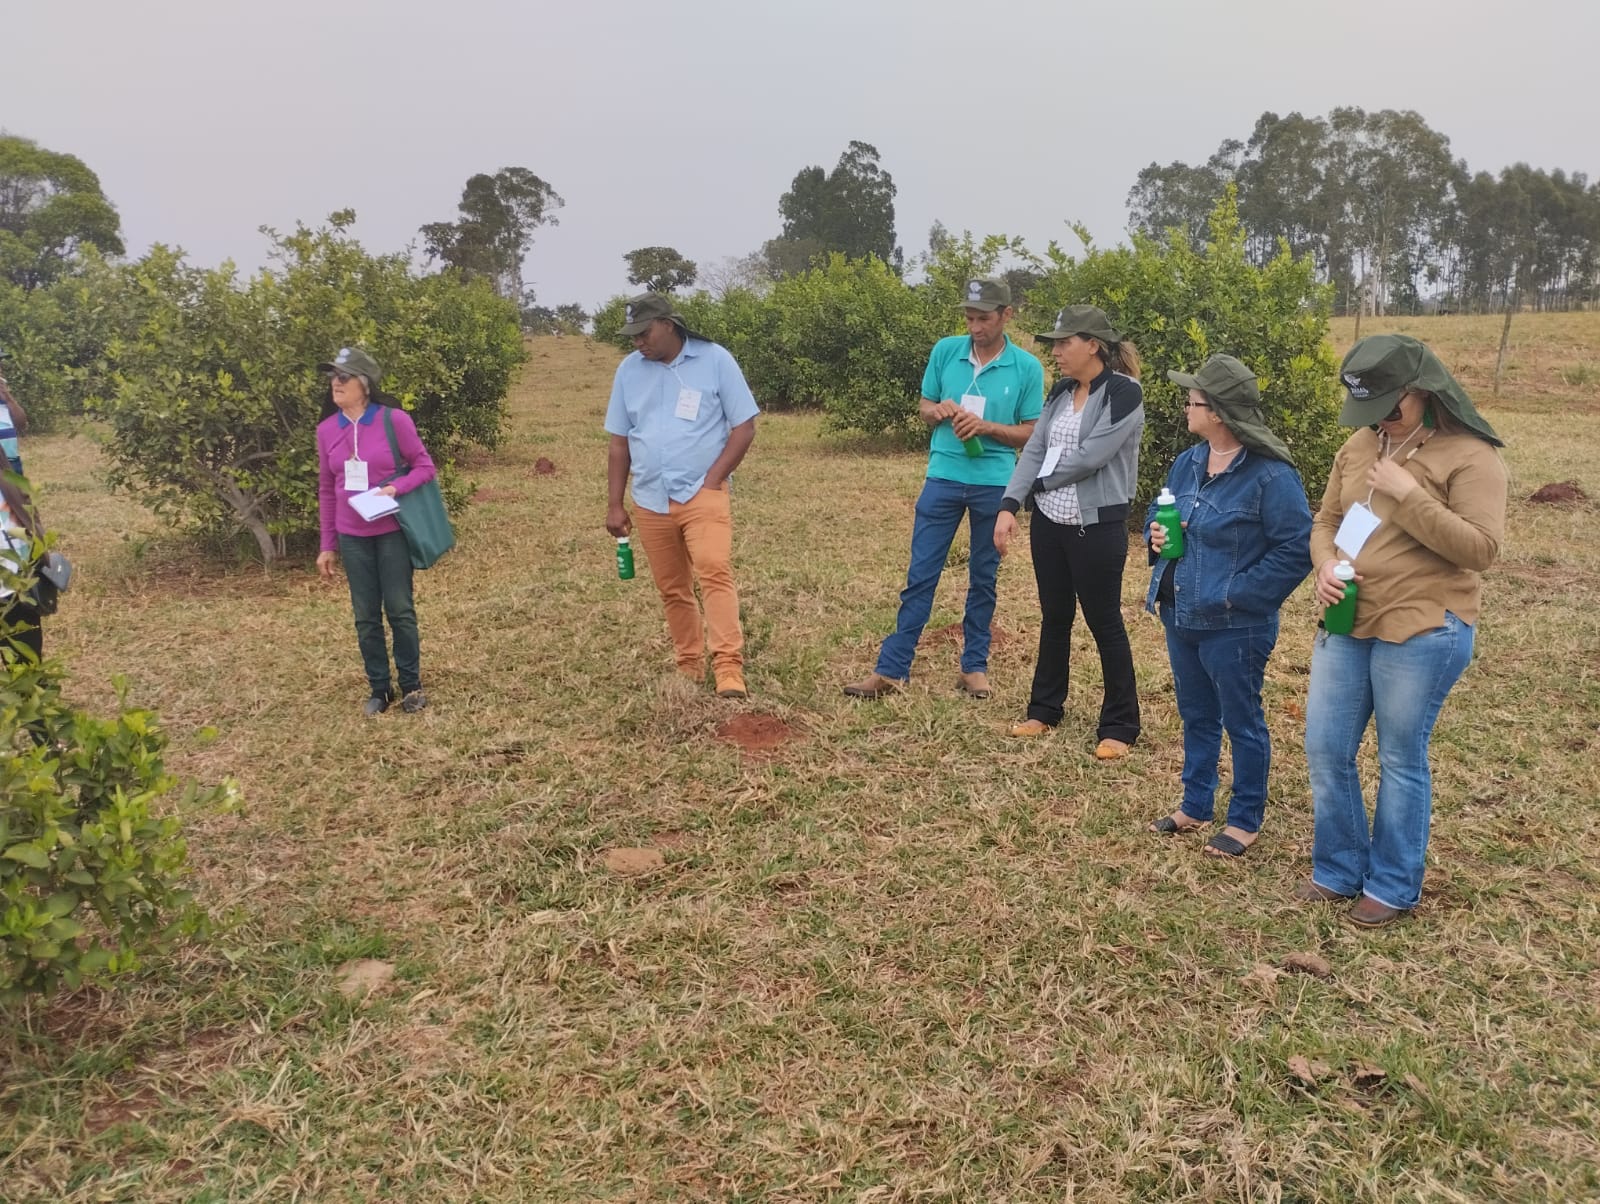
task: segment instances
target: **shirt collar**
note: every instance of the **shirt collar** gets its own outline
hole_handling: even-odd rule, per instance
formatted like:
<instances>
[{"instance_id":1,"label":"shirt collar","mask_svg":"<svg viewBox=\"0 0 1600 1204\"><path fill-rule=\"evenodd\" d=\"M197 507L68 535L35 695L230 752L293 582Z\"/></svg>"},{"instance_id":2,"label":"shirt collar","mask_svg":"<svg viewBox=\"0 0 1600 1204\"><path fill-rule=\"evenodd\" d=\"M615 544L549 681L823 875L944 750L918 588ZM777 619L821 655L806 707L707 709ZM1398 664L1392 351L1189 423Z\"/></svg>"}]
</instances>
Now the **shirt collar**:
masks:
<instances>
[{"instance_id":1,"label":"shirt collar","mask_svg":"<svg viewBox=\"0 0 1600 1204\"><path fill-rule=\"evenodd\" d=\"M369 400L366 409L358 421L363 425L371 425L378 411L380 403ZM338 429L344 429L352 424L342 411L336 411L338 419Z\"/></svg>"},{"instance_id":2,"label":"shirt collar","mask_svg":"<svg viewBox=\"0 0 1600 1204\"><path fill-rule=\"evenodd\" d=\"M1001 364L1008 363L1015 350L1015 345L1008 334L1003 336L1005 344L999 354L992 360L985 364L981 370L985 370L989 367ZM973 363L975 354L972 336L967 336L968 348L966 358L969 363Z\"/></svg>"}]
</instances>

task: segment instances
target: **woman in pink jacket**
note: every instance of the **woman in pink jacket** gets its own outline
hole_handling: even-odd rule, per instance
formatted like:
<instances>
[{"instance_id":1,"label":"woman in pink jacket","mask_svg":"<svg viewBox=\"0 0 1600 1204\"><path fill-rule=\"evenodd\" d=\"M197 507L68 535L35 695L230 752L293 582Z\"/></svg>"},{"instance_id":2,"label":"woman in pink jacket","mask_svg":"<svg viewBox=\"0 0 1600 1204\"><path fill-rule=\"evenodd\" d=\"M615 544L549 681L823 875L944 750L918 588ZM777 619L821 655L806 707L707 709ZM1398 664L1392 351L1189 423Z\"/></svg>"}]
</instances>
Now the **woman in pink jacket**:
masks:
<instances>
[{"instance_id":1,"label":"woman in pink jacket","mask_svg":"<svg viewBox=\"0 0 1600 1204\"><path fill-rule=\"evenodd\" d=\"M410 714L427 706L420 675L420 646L413 594L413 571L407 541L393 513L367 519L351 502L372 491L393 499L435 478L436 470L410 416L392 399L376 391L382 371L376 361L361 349L345 348L318 369L329 374L334 410L317 428L321 546L316 565L325 579L333 579L335 558L343 560L352 600L358 642L370 688L363 715L372 718L386 711L395 698L382 620L386 614L393 639L393 653L402 709ZM402 460L397 464L388 433L390 426Z\"/></svg>"}]
</instances>

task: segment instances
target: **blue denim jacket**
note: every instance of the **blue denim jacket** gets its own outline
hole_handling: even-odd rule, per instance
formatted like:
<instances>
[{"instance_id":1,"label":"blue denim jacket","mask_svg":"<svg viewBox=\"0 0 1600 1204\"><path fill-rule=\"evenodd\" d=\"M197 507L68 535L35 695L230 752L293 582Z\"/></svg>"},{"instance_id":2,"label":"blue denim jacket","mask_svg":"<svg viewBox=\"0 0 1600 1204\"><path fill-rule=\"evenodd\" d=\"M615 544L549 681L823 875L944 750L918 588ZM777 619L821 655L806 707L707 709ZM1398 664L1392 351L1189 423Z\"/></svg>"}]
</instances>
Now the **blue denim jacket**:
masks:
<instances>
[{"instance_id":1,"label":"blue denim jacket","mask_svg":"<svg viewBox=\"0 0 1600 1204\"><path fill-rule=\"evenodd\" d=\"M1311 570L1309 540L1312 520L1302 482L1293 466L1244 448L1225 471L1205 482L1208 445L1203 442L1179 455L1168 475L1167 486L1176 497L1180 514L1186 523L1183 554L1175 563L1154 558L1146 608L1154 613L1160 580L1168 563L1174 563L1174 622L1178 628L1210 630L1256 625L1268 621ZM1148 528L1158 507L1151 503L1143 526L1148 550Z\"/></svg>"}]
</instances>

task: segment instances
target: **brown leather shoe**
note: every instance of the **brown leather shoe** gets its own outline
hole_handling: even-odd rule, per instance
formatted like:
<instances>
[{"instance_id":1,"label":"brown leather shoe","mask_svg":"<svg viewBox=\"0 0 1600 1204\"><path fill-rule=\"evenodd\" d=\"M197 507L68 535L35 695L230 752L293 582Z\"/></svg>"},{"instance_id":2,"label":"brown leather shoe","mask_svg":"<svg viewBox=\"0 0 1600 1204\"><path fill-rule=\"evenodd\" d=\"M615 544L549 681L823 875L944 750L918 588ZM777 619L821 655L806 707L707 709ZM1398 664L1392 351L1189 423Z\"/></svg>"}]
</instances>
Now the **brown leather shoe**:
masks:
<instances>
[{"instance_id":1,"label":"brown leather shoe","mask_svg":"<svg viewBox=\"0 0 1600 1204\"><path fill-rule=\"evenodd\" d=\"M747 697L747 691L742 675L739 671L724 671L716 675L715 693L719 698L740 699Z\"/></svg>"},{"instance_id":2,"label":"brown leather shoe","mask_svg":"<svg viewBox=\"0 0 1600 1204\"><path fill-rule=\"evenodd\" d=\"M1360 927L1371 929L1386 926L1406 914L1405 910L1387 906L1367 895L1363 894L1346 914L1350 922Z\"/></svg>"},{"instance_id":3,"label":"brown leather shoe","mask_svg":"<svg viewBox=\"0 0 1600 1204\"><path fill-rule=\"evenodd\" d=\"M1035 738L1050 733L1054 728L1038 720L1031 718L1014 725L1009 730L1010 736L1020 738Z\"/></svg>"},{"instance_id":4,"label":"brown leather shoe","mask_svg":"<svg viewBox=\"0 0 1600 1204\"><path fill-rule=\"evenodd\" d=\"M905 680L891 678L873 672L860 681L848 684L843 687L843 693L847 696L864 699L877 699L901 690L906 684Z\"/></svg>"},{"instance_id":5,"label":"brown leather shoe","mask_svg":"<svg viewBox=\"0 0 1600 1204\"><path fill-rule=\"evenodd\" d=\"M1111 738L1106 738L1099 741L1094 752L1096 759L1104 761L1119 759L1128 755L1131 747L1127 742Z\"/></svg>"},{"instance_id":6,"label":"brown leather shoe","mask_svg":"<svg viewBox=\"0 0 1600 1204\"><path fill-rule=\"evenodd\" d=\"M978 700L985 700L991 697L991 687L986 673L981 671L967 673L962 673L958 676L956 687L958 691Z\"/></svg>"},{"instance_id":7,"label":"brown leather shoe","mask_svg":"<svg viewBox=\"0 0 1600 1204\"><path fill-rule=\"evenodd\" d=\"M1356 896L1342 894L1325 887L1308 878L1297 885L1293 893L1297 900L1307 902L1339 902L1352 900Z\"/></svg>"}]
</instances>

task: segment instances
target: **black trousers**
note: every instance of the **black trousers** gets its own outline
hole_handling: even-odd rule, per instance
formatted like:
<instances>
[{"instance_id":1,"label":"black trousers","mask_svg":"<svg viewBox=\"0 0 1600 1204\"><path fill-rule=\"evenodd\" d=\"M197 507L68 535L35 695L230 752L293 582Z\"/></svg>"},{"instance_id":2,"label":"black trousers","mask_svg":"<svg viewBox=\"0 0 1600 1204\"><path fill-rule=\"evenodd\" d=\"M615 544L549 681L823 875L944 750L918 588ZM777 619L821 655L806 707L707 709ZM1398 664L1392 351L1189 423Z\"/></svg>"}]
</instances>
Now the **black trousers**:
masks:
<instances>
[{"instance_id":1,"label":"black trousers","mask_svg":"<svg viewBox=\"0 0 1600 1204\"><path fill-rule=\"evenodd\" d=\"M1030 544L1042 615L1039 649L1027 716L1054 727L1061 722L1069 685L1071 634L1079 603L1099 653L1105 689L1096 738L1135 742L1140 730L1140 714L1132 652L1121 609L1121 589L1128 548L1126 521L1104 522L1082 527L1057 524L1036 510L1030 524Z\"/></svg>"},{"instance_id":2,"label":"black trousers","mask_svg":"<svg viewBox=\"0 0 1600 1204\"><path fill-rule=\"evenodd\" d=\"M41 659L43 647L41 617L38 610L32 603L19 600L15 596L0 601L0 623L12 627L7 635L0 638L0 653L4 653L7 642L31 650L37 659Z\"/></svg>"}]
</instances>

